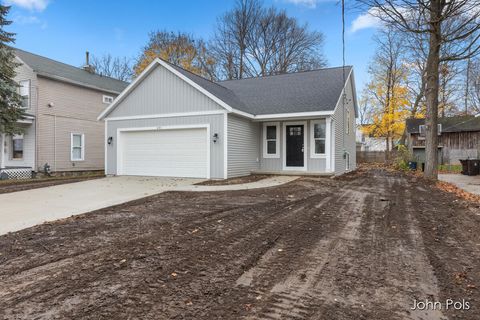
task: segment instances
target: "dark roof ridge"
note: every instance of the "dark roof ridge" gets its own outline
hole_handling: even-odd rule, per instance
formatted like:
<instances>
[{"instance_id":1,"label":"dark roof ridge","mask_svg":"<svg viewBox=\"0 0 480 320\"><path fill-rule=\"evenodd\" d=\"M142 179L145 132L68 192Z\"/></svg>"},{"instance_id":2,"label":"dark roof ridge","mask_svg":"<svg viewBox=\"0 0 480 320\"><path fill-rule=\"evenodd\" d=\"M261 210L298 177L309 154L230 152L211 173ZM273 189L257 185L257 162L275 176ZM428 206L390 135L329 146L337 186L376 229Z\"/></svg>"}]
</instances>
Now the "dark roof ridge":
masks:
<instances>
[{"instance_id":1,"label":"dark roof ridge","mask_svg":"<svg viewBox=\"0 0 480 320\"><path fill-rule=\"evenodd\" d=\"M223 82L235 81L248 80L257 79L261 79L278 76L284 76L293 75L310 72L325 71L323 70L340 69L344 67L342 66L339 66L335 67L331 67L321 68L306 70L302 70L293 72L276 74L271 74L263 76L254 76L246 78L238 79L230 79L218 81L218 82L222 83ZM346 65L345 68L353 68L353 66L351 65Z\"/></svg>"}]
</instances>

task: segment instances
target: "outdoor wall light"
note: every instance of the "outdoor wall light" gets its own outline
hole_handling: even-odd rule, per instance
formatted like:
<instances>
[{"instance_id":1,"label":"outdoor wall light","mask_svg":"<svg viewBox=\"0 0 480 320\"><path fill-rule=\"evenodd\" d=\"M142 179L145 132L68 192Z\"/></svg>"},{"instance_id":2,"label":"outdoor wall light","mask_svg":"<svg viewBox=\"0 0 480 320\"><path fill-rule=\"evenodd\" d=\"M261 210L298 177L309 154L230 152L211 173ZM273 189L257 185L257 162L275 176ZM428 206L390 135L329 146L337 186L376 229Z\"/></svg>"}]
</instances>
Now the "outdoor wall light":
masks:
<instances>
[{"instance_id":1,"label":"outdoor wall light","mask_svg":"<svg viewBox=\"0 0 480 320\"><path fill-rule=\"evenodd\" d=\"M219 137L218 133L214 133L213 138L213 142L216 143L219 138Z\"/></svg>"},{"instance_id":2,"label":"outdoor wall light","mask_svg":"<svg viewBox=\"0 0 480 320\"><path fill-rule=\"evenodd\" d=\"M107 141L108 145L111 145L113 141L113 137L111 136L109 137L108 137Z\"/></svg>"}]
</instances>

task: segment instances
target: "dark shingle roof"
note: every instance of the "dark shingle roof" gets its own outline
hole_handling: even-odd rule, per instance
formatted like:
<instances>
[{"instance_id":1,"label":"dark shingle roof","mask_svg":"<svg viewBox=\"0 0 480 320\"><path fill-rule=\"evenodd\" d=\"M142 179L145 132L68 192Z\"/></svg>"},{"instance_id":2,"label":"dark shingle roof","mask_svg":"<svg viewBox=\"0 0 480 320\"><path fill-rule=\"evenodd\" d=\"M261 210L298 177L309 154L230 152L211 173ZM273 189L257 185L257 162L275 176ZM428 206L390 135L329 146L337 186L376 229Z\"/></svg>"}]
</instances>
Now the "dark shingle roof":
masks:
<instances>
[{"instance_id":1,"label":"dark shingle roof","mask_svg":"<svg viewBox=\"0 0 480 320\"><path fill-rule=\"evenodd\" d=\"M442 132L459 132L476 131L480 131L480 117L477 118L473 116L456 116L452 117L448 117L438 118L438 123L442 125ZM419 126L425 124L425 119L406 119L406 129L408 133L419 133Z\"/></svg>"},{"instance_id":2,"label":"dark shingle roof","mask_svg":"<svg viewBox=\"0 0 480 320\"><path fill-rule=\"evenodd\" d=\"M37 73L46 77L50 77L67 80L83 85L96 88L110 92L120 93L122 91L128 86L129 83L108 77L90 73L80 68L69 65L44 57L18 49L14 49L15 53L20 59Z\"/></svg>"},{"instance_id":3,"label":"dark shingle roof","mask_svg":"<svg viewBox=\"0 0 480 320\"><path fill-rule=\"evenodd\" d=\"M334 111L344 86L343 69L342 67L320 69L316 70L254 78L213 82L174 65L171 65L185 76L226 103L233 108L255 115L302 112L321 111ZM345 69L345 78L347 78L352 68L348 65Z\"/></svg>"}]
</instances>

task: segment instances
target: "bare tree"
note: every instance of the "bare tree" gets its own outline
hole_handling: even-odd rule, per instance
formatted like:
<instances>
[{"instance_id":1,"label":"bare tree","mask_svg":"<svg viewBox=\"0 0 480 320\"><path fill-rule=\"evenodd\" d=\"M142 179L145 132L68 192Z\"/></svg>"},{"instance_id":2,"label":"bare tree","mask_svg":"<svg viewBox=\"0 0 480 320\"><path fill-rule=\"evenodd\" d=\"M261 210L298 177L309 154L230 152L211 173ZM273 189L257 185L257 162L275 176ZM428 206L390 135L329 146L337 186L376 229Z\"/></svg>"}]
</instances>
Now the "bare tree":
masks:
<instances>
[{"instance_id":1,"label":"bare tree","mask_svg":"<svg viewBox=\"0 0 480 320\"><path fill-rule=\"evenodd\" d=\"M424 34L428 39L428 51L426 63L426 87L425 92L427 113L426 118L426 155L425 176L434 179L438 179L438 160L437 156L438 142L437 132L439 97L440 86L439 82L440 66L442 61L454 61L463 60L480 52L480 26L479 22L480 18L480 0L358 0L358 2L368 6L370 13L383 21L408 34ZM449 47L448 55L440 56L443 47Z\"/></svg>"},{"instance_id":2,"label":"bare tree","mask_svg":"<svg viewBox=\"0 0 480 320\"><path fill-rule=\"evenodd\" d=\"M220 17L217 24L217 28L213 42L213 46L220 61L220 65L224 68L223 73L226 74L228 79L241 79L246 75L251 75L246 65L247 55L247 40L248 34L252 31L259 20L262 9L261 1L255 0L237 0L233 9Z\"/></svg>"},{"instance_id":3,"label":"bare tree","mask_svg":"<svg viewBox=\"0 0 480 320\"><path fill-rule=\"evenodd\" d=\"M326 60L322 54L323 36L320 32L310 31L308 25L300 25L295 18L288 17L285 11L280 11L272 7L268 9L263 8L260 2L255 0L237 1L236 7L219 19L212 46L220 68L220 72L226 79L240 79L246 76L261 76L314 69L326 66Z\"/></svg>"},{"instance_id":4,"label":"bare tree","mask_svg":"<svg viewBox=\"0 0 480 320\"><path fill-rule=\"evenodd\" d=\"M467 71L468 75L467 80L467 86L466 91L467 95L467 103L469 103L470 109L465 112L471 111L469 112L475 114L480 114L480 59L478 58L473 60L468 64Z\"/></svg>"},{"instance_id":5,"label":"bare tree","mask_svg":"<svg viewBox=\"0 0 480 320\"><path fill-rule=\"evenodd\" d=\"M114 57L110 54L106 54L100 57L93 56L91 63L94 68L96 73L102 75L118 79L124 81L131 81L133 74L132 64L131 60L125 57L122 58L118 57Z\"/></svg>"}]
</instances>

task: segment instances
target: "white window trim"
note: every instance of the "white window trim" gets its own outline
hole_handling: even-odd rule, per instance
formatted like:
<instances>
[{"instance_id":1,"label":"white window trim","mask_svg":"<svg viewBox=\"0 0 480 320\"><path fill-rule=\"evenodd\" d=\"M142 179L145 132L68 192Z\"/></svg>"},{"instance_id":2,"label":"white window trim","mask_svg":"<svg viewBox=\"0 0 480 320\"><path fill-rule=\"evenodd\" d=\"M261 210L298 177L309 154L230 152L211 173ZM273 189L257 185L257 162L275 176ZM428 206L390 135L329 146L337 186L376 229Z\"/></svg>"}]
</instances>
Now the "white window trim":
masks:
<instances>
[{"instance_id":1,"label":"white window trim","mask_svg":"<svg viewBox=\"0 0 480 320\"><path fill-rule=\"evenodd\" d=\"M267 122L263 123L263 138L262 136L263 144L263 158L280 158L280 149L279 151L280 145L280 123L278 122ZM276 128L276 153L274 154L268 154L267 151L267 126L275 126Z\"/></svg>"},{"instance_id":2,"label":"white window trim","mask_svg":"<svg viewBox=\"0 0 480 320\"><path fill-rule=\"evenodd\" d=\"M71 161L75 162L80 161L84 161L85 157L85 135L82 133L71 132L71 142L70 157ZM73 139L74 135L80 135L81 137L81 158L79 159L74 159L73 156L73 147L74 149L73 143Z\"/></svg>"},{"instance_id":3,"label":"white window trim","mask_svg":"<svg viewBox=\"0 0 480 320\"><path fill-rule=\"evenodd\" d=\"M109 104L113 103L114 99L114 97L112 96L107 95L103 95L102 100L104 104ZM111 99L111 101L106 101L106 99Z\"/></svg>"},{"instance_id":4,"label":"white window trim","mask_svg":"<svg viewBox=\"0 0 480 320\"><path fill-rule=\"evenodd\" d=\"M10 149L11 153L10 160L13 161L23 161L24 159L25 145L24 147L25 139L25 138L23 134L19 135L16 135L16 136L21 136L21 138L16 138L15 139L15 135L12 136L11 137L10 142L11 144ZM18 139L24 140L23 141L22 147L23 145L22 153L22 157L20 158L14 158L14 144L13 140L17 140ZM4 141L1 142L4 143Z\"/></svg>"},{"instance_id":5,"label":"white window trim","mask_svg":"<svg viewBox=\"0 0 480 320\"><path fill-rule=\"evenodd\" d=\"M20 90L21 90L21 83L23 82L27 82L28 84L28 106L24 108L22 106L22 109L30 109L31 107L31 80L29 79L24 79L26 80L22 80L18 81L18 85L20 86ZM20 96L23 98L20 91Z\"/></svg>"},{"instance_id":6,"label":"white window trim","mask_svg":"<svg viewBox=\"0 0 480 320\"><path fill-rule=\"evenodd\" d=\"M307 137L307 121L300 121L296 122L283 122L283 128L282 126L283 132L282 136L283 142L282 144L283 148L282 167L284 171L290 170L295 171L307 171ZM292 125L303 125L304 145L304 166L302 167L295 167L287 166L286 163L286 127Z\"/></svg>"},{"instance_id":7,"label":"white window trim","mask_svg":"<svg viewBox=\"0 0 480 320\"><path fill-rule=\"evenodd\" d=\"M330 117L328 118L312 120L310 122L310 158L329 158L330 154L330 139L331 123L331 119ZM315 152L315 147L314 128L315 124L322 122L320 121L325 121L325 153L320 154Z\"/></svg>"}]
</instances>

